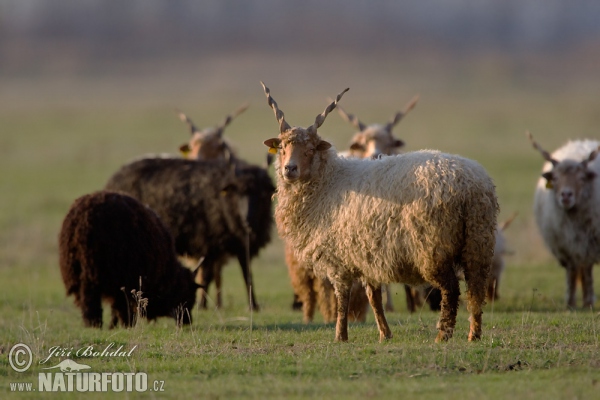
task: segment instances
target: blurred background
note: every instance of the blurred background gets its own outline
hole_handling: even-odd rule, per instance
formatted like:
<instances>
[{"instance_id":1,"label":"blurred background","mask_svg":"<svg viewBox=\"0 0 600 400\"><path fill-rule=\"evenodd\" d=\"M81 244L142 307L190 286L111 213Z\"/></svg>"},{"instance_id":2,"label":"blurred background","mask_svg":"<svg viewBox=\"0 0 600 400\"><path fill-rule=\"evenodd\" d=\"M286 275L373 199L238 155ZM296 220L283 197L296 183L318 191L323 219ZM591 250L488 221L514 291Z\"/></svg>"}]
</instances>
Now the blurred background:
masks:
<instances>
[{"instance_id":1,"label":"blurred background","mask_svg":"<svg viewBox=\"0 0 600 400\"><path fill-rule=\"evenodd\" d=\"M543 146L552 151L570 138L600 137L600 2L593 0L431 0L375 1L175 0L2 0L0 6L0 266L39 265L56 266L56 237L61 221L75 197L101 188L117 167L144 153L177 152L178 146L188 140L188 129L177 119L174 109L183 109L199 127L214 126L245 101L251 105L225 132L243 159L262 164L266 150L261 141L277 134L277 125L258 81L264 80L292 125L308 126L327 104L327 99L350 87L341 104L366 123L385 122L417 93L421 98L416 108L394 130L406 143L405 151L433 148L474 158L484 165L496 181L502 210L500 220L520 212L506 236L514 253L509 265L551 260L537 233L531 211L534 187L543 162L523 134L529 129ZM319 132L343 151L355 130L333 113ZM283 265L280 246L276 241L265 257Z\"/></svg>"}]
</instances>

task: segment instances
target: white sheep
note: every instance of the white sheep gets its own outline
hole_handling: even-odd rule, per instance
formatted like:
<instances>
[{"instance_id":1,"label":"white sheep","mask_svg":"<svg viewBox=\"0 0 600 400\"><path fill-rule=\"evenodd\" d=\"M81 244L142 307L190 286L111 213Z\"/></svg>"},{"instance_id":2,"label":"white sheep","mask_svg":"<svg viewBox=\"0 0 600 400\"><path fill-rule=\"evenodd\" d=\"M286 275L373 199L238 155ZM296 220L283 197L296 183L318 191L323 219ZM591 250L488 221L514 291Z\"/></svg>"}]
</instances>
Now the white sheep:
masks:
<instances>
[{"instance_id":1,"label":"white sheep","mask_svg":"<svg viewBox=\"0 0 600 400\"><path fill-rule=\"evenodd\" d=\"M457 273L464 270L467 286L467 301L470 314L469 341L481 338L482 308L485 301L486 285L493 255L494 237L498 207L494 184L483 168L475 161L434 151L422 151L372 160L361 160L339 157L330 144L319 137L317 130L342 96L345 90L320 114L309 128L291 127L263 83L264 91L280 125L280 136L264 141L265 145L278 152L276 167L278 201L275 216L280 237L293 246L296 256L319 276L328 278L334 286L337 302L336 341L348 341L347 322L348 299L353 279L360 279L365 287L377 322L381 340L393 336L384 315L380 283L402 282L412 285L430 284L442 291L442 307L436 341L444 341L452 337L455 325L460 291Z\"/></svg>"},{"instance_id":2,"label":"white sheep","mask_svg":"<svg viewBox=\"0 0 600 400\"><path fill-rule=\"evenodd\" d=\"M551 154L538 145L528 133L531 142L547 162L543 166L542 175L537 184L534 203L535 220L546 245L560 264L566 269L567 296L567 304L570 309L576 307L575 294L578 280L581 282L583 294L583 305L587 308L592 307L595 301L592 272L594 264L600 262L600 182L598 178L600 171L600 161L596 160L600 149L600 141L592 140L575 140L569 142Z\"/></svg>"}]
</instances>

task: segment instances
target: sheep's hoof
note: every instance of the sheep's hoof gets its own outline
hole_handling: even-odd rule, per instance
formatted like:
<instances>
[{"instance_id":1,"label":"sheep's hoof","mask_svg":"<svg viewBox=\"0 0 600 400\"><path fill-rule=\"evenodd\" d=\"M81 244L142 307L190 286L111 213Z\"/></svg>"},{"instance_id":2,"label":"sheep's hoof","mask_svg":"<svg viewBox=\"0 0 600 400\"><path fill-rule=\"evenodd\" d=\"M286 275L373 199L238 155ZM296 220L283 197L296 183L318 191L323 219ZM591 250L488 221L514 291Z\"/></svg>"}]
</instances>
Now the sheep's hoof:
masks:
<instances>
[{"instance_id":1,"label":"sheep's hoof","mask_svg":"<svg viewBox=\"0 0 600 400\"><path fill-rule=\"evenodd\" d=\"M443 331L439 331L437 336L435 340L436 344L437 343L447 342L451 337L451 333L450 335L448 332Z\"/></svg>"},{"instance_id":2,"label":"sheep's hoof","mask_svg":"<svg viewBox=\"0 0 600 400\"><path fill-rule=\"evenodd\" d=\"M335 342L346 342L348 341L348 337L347 334L345 335L336 335L335 340Z\"/></svg>"},{"instance_id":3,"label":"sheep's hoof","mask_svg":"<svg viewBox=\"0 0 600 400\"><path fill-rule=\"evenodd\" d=\"M380 337L379 342L382 343L387 340L391 339L393 336L394 335L390 332L386 333L380 332Z\"/></svg>"}]
</instances>

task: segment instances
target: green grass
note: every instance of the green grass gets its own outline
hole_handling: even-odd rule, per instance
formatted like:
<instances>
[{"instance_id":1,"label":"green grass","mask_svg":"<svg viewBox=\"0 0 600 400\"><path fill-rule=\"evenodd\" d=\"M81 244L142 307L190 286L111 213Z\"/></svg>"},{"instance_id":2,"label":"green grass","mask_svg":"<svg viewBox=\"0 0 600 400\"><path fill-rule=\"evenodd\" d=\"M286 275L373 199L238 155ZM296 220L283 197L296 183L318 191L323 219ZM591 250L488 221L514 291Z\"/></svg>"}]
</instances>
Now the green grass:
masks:
<instances>
[{"instance_id":1,"label":"green grass","mask_svg":"<svg viewBox=\"0 0 600 400\"><path fill-rule=\"evenodd\" d=\"M10 397L9 382L36 381L42 366L34 364L30 371L19 375L10 368L7 354L14 343L24 342L32 348L35 360L46 358L51 346L104 348L110 343L136 349L130 358L75 358L98 372L146 372L152 380L165 381L164 393L145 393L148 397L251 398L365 398L398 395L426 398L594 398L600 390L600 313L587 310L565 311L565 274L543 247L531 215L533 189L543 162L523 135L528 128L549 151L573 137L597 137L599 100L592 89L599 82L555 79L530 80L531 75L475 66L440 73L440 69L404 66L370 75L367 67L341 72L329 65L306 72L291 68L289 77L273 66L248 63L249 73L239 66L230 66L215 83L213 75L198 76L194 88L210 88L197 94L189 85L190 70L177 76L94 77L18 79L0 78L6 89L0 92L0 387L1 398ZM300 313L291 310L292 293L279 240L275 240L252 265L261 312L249 314L239 267L233 261L224 271L224 310L194 311L194 325L179 330L170 318L141 324L130 330L85 329L71 298L65 298L57 262L57 234L70 203L78 196L101 188L110 175L123 163L144 153L173 152L189 137L186 129L174 115L173 108L182 108L200 126L212 126L246 100L252 107L231 124L226 133L242 157L261 164L266 150L261 141L276 134L277 126L257 81L264 78L291 124L309 125L326 104L325 98L348 86L354 87L342 100L346 109L367 122L384 122L417 92L422 96L418 105L395 130L411 149L434 148L475 158L487 168L497 184L502 220L518 210L519 216L506 233L512 251L500 288L500 300L485 307L483 339L477 343L467 343L468 314L462 305L454 338L446 344L434 344L437 315L425 309L408 315L401 286L394 284L396 312L386 314L395 337L380 345L372 314L365 324L351 324L348 343L334 343L334 326L319 322L303 326ZM353 130L336 115L331 115L320 132L339 148L345 148ZM41 398L43 393L12 394L13 398ZM306 78L313 73L320 76L315 83ZM237 78L228 83L226 72Z\"/></svg>"}]
</instances>

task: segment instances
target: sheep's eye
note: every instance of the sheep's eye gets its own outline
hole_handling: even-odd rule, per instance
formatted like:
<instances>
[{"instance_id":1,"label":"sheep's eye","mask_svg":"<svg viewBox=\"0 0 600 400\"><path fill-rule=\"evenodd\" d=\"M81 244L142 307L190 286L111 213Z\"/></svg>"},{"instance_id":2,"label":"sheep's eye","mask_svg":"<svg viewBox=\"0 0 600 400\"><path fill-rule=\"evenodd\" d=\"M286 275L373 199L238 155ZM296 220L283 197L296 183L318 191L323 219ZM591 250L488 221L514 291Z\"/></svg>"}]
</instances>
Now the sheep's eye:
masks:
<instances>
[{"instance_id":1,"label":"sheep's eye","mask_svg":"<svg viewBox=\"0 0 600 400\"><path fill-rule=\"evenodd\" d=\"M315 150L313 149L307 149L305 153L308 156L312 156L314 154Z\"/></svg>"}]
</instances>

